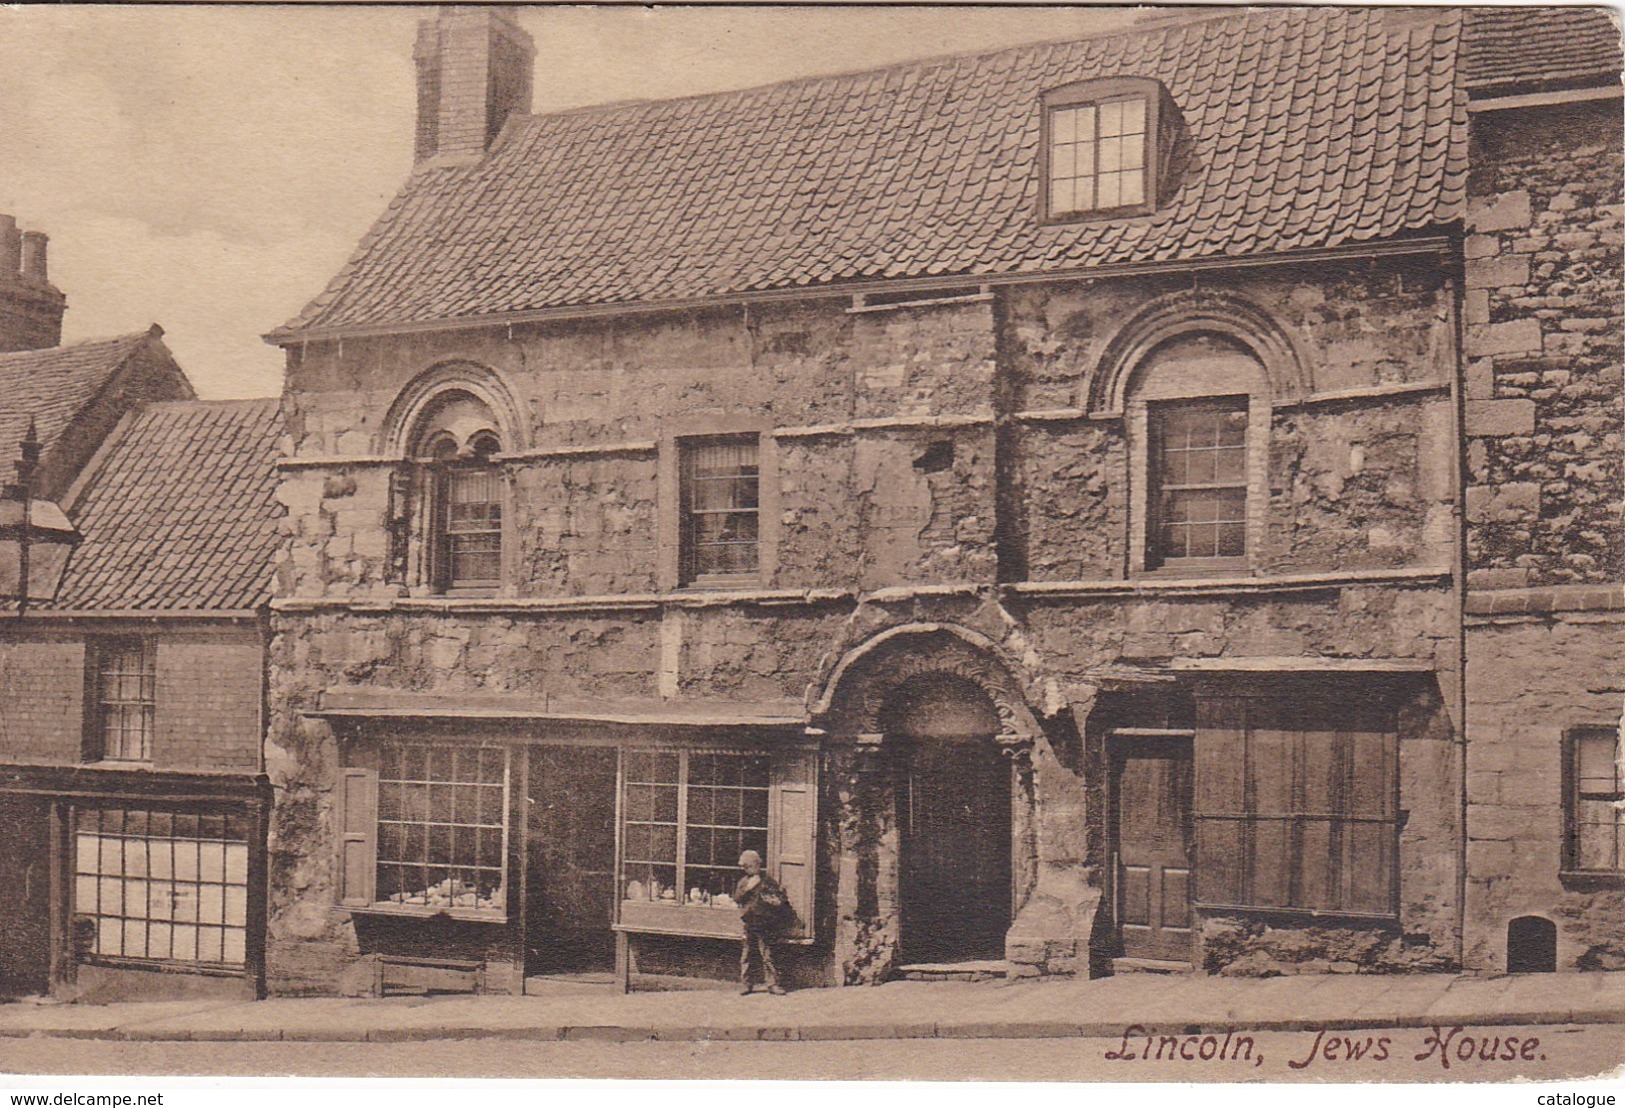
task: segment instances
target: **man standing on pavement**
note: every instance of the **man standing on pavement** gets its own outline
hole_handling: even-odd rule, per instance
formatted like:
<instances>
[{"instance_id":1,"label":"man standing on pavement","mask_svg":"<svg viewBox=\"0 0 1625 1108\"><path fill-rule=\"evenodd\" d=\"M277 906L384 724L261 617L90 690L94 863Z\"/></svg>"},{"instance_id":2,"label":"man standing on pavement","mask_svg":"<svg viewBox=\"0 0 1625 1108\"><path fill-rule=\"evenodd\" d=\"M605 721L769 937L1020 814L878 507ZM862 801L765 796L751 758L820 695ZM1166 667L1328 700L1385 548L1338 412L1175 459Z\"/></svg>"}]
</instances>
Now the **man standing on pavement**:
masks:
<instances>
[{"instance_id":1,"label":"man standing on pavement","mask_svg":"<svg viewBox=\"0 0 1625 1108\"><path fill-rule=\"evenodd\" d=\"M771 947L783 917L788 910L787 897L781 885L764 871L761 855L752 849L741 853L738 864L745 874L737 883L733 898L739 908L744 932L740 960L741 994L750 995L754 987L752 981L753 963L759 963L762 981L770 995L783 995L785 991L780 985Z\"/></svg>"}]
</instances>

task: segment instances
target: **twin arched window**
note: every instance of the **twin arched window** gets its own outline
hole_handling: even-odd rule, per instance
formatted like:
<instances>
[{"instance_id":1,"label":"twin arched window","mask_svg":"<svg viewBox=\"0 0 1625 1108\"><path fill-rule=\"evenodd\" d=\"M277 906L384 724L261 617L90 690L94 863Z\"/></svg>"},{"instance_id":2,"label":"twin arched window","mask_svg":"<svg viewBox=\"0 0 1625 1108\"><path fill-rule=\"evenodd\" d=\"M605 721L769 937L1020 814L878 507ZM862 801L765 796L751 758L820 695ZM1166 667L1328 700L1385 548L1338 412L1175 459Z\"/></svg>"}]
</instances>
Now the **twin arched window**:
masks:
<instances>
[{"instance_id":1,"label":"twin arched window","mask_svg":"<svg viewBox=\"0 0 1625 1108\"><path fill-rule=\"evenodd\" d=\"M502 580L503 478L495 460L503 448L491 406L469 392L453 388L438 395L420 415L410 443L410 454L422 473L420 484L425 527L421 578L440 591L498 588Z\"/></svg>"}]
</instances>

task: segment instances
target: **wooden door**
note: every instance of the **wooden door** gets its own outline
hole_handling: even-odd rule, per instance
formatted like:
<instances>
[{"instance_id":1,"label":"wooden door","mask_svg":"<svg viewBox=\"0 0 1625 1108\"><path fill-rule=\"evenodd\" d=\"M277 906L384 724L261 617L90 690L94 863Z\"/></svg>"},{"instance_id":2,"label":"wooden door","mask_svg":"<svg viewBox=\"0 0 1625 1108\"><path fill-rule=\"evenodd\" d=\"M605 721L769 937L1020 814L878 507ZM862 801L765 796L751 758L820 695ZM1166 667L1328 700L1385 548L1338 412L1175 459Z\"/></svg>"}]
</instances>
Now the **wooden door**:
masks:
<instances>
[{"instance_id":1,"label":"wooden door","mask_svg":"<svg viewBox=\"0 0 1625 1108\"><path fill-rule=\"evenodd\" d=\"M545 746L530 749L526 913L527 973L601 972L614 968L613 914L614 904L615 794L617 778L617 753L614 748Z\"/></svg>"},{"instance_id":2,"label":"wooden door","mask_svg":"<svg viewBox=\"0 0 1625 1108\"><path fill-rule=\"evenodd\" d=\"M1192 758L1190 740L1140 740L1119 750L1114 759L1113 788L1116 911L1124 957L1187 961L1191 959L1192 921L1190 904L1191 862Z\"/></svg>"},{"instance_id":3,"label":"wooden door","mask_svg":"<svg viewBox=\"0 0 1625 1108\"><path fill-rule=\"evenodd\" d=\"M44 799L23 795L0 796L0 840L6 847L0 854L0 888L7 892L0 906L0 964L0 995L44 994L48 989L51 966L51 826L50 805Z\"/></svg>"},{"instance_id":4,"label":"wooden door","mask_svg":"<svg viewBox=\"0 0 1625 1108\"><path fill-rule=\"evenodd\" d=\"M989 739L930 739L917 742L912 753L899 807L903 825L903 847L901 946L904 963L930 963L1002 958L1011 915L1011 765Z\"/></svg>"}]
</instances>

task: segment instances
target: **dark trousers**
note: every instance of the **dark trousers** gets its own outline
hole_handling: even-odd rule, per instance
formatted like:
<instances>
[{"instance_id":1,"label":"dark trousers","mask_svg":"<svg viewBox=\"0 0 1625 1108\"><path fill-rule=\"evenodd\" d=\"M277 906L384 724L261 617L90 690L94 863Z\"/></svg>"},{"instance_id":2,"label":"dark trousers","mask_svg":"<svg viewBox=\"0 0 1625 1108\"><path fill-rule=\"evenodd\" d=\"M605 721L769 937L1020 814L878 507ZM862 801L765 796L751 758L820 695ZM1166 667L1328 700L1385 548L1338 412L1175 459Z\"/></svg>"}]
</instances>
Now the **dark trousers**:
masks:
<instances>
[{"instance_id":1,"label":"dark trousers","mask_svg":"<svg viewBox=\"0 0 1625 1108\"><path fill-rule=\"evenodd\" d=\"M778 976L772 952L772 935L769 931L745 926L740 956L740 980L743 985L752 985L753 966L759 966L762 984L770 988L778 986Z\"/></svg>"}]
</instances>

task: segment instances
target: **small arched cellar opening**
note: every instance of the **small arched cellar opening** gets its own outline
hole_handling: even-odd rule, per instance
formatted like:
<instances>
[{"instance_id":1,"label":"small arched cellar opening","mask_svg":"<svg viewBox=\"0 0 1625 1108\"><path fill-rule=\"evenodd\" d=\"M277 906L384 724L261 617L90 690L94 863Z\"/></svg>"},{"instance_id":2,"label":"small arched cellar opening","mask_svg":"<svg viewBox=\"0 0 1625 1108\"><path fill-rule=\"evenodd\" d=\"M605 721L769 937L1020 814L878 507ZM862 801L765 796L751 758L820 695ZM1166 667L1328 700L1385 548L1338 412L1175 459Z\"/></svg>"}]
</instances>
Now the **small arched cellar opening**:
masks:
<instances>
[{"instance_id":1,"label":"small arched cellar opening","mask_svg":"<svg viewBox=\"0 0 1625 1108\"><path fill-rule=\"evenodd\" d=\"M1506 964L1508 973L1555 973L1557 969L1557 927L1552 921L1540 916L1526 915L1511 920L1508 925Z\"/></svg>"},{"instance_id":2,"label":"small arched cellar opening","mask_svg":"<svg viewBox=\"0 0 1625 1108\"><path fill-rule=\"evenodd\" d=\"M925 674L902 684L890 695L881 716L882 730L896 750L898 775L900 959L903 963L951 963L1004 957L1005 936L1012 918L1012 766L994 739L999 731L999 718L989 695L968 679L950 674Z\"/></svg>"}]
</instances>

